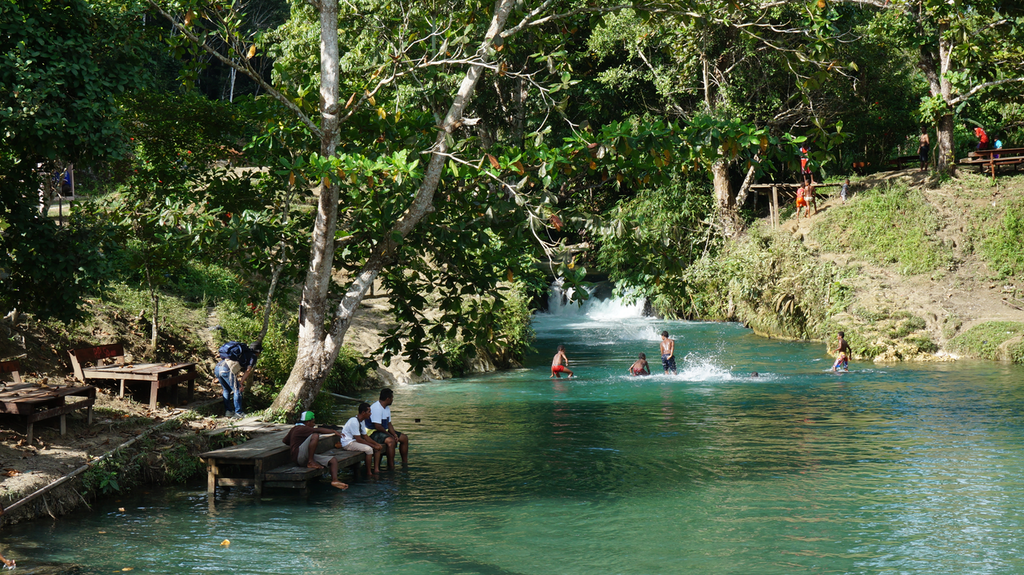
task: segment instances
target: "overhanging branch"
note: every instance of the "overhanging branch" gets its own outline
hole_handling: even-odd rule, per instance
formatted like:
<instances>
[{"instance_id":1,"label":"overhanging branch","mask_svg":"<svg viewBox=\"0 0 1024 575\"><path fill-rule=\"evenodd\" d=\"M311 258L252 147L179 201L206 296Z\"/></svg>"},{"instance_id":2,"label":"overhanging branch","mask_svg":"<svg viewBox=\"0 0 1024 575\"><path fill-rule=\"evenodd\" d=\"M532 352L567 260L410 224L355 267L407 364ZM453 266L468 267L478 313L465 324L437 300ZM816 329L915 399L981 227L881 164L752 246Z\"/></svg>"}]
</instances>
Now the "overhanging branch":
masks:
<instances>
[{"instance_id":1,"label":"overhanging branch","mask_svg":"<svg viewBox=\"0 0 1024 575\"><path fill-rule=\"evenodd\" d=\"M280 102L297 115L301 122L305 125L316 135L320 138L320 128L292 101L268 83L253 69L247 64L243 66L222 54L175 20L172 14L166 11L153 0L147 0L149 4L169 21L173 27L181 33L191 42L202 49L222 63L248 76L276 100Z\"/></svg>"}]
</instances>

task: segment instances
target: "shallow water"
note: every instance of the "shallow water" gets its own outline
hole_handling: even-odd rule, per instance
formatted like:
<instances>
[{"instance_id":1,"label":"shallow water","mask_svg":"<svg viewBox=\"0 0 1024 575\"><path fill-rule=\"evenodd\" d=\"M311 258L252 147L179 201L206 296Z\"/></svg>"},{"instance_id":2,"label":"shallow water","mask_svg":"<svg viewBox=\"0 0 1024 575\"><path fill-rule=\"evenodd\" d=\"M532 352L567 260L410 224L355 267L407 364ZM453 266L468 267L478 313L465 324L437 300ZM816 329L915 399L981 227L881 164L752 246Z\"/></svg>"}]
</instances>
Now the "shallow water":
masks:
<instances>
[{"instance_id":1,"label":"shallow water","mask_svg":"<svg viewBox=\"0 0 1024 575\"><path fill-rule=\"evenodd\" d=\"M1024 573L1018 537L1024 518L1023 368L984 362L883 366L853 362L850 373L833 375L823 346L762 339L735 324L650 321L612 304L537 317L538 351L522 370L397 388L394 409L396 427L412 436L411 466L377 480L355 479L346 493L321 484L306 498L281 490L257 503L247 489L220 492L215 509L208 506L204 479L189 486L134 494L58 521L6 527L1 550L19 561L19 572L41 572L44 565L77 565L81 572L198 573L580 574L611 573ZM680 375L631 378L625 372L639 351L645 351L658 374L658 333L665 328L676 338ZM550 360L558 343L564 343L577 379L549 380Z\"/></svg>"}]
</instances>

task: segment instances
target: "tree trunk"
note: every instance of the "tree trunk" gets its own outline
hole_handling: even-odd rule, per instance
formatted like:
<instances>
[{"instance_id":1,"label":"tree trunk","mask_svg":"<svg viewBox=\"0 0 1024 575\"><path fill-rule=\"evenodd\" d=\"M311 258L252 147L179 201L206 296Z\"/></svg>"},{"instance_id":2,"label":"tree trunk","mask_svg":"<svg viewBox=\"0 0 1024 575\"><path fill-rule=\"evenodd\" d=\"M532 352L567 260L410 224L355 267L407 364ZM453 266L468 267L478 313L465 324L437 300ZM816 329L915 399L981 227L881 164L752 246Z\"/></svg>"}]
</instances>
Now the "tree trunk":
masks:
<instances>
[{"instance_id":1,"label":"tree trunk","mask_svg":"<svg viewBox=\"0 0 1024 575\"><path fill-rule=\"evenodd\" d=\"M319 392L338 354L354 314L374 280L385 266L391 263L398 245L395 235L403 240L433 208L434 193L439 183L448 151L447 140L460 122L464 111L484 70L483 65L472 65L466 73L452 104L440 126L422 182L412 203L373 253L351 284L338 306L329 333L325 330L338 204L338 192L328 183L322 186L312 241L311 256L299 312L299 337L296 361L285 385L272 405L272 409L292 413L307 408ZM325 157L333 156L338 130L338 75L337 0L321 1L321 78L322 152ZM499 0L489 28L477 54L480 61L486 63L488 50L494 38L501 32L514 5L515 0Z\"/></svg>"},{"instance_id":2,"label":"tree trunk","mask_svg":"<svg viewBox=\"0 0 1024 575\"><path fill-rule=\"evenodd\" d=\"M949 21L941 18L938 23L938 53L933 52L931 47L922 44L919 53L919 66L928 82L931 96L941 98L945 106L944 112L936 120L936 168L939 173L952 175L955 169L955 160L953 148L955 119L953 104L953 88L948 74L952 56L953 47L948 36ZM919 29L923 31L923 19L925 15L918 13Z\"/></svg>"},{"instance_id":3,"label":"tree trunk","mask_svg":"<svg viewBox=\"0 0 1024 575\"><path fill-rule=\"evenodd\" d=\"M724 237L732 237L738 228L735 198L732 193L728 175L728 160L720 158L713 163L711 168L716 202L717 219L722 227L722 233Z\"/></svg>"}]
</instances>

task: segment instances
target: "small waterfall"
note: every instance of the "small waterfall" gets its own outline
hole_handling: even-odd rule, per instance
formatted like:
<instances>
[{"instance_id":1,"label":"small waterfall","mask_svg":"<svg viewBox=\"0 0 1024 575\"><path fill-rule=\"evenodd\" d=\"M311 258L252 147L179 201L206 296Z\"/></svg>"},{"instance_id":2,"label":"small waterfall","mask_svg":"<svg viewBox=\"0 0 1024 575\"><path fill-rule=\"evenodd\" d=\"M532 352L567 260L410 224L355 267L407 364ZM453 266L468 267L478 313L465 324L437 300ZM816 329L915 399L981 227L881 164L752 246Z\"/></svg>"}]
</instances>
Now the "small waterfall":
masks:
<instances>
[{"instance_id":1,"label":"small waterfall","mask_svg":"<svg viewBox=\"0 0 1024 575\"><path fill-rule=\"evenodd\" d=\"M612 285L608 282L599 282L588 289L589 298L580 305L570 302L574 288L562 289L563 279L559 277L549 288L548 314L562 318L585 318L598 321L606 321L642 317L644 309L644 300L642 299L628 305L612 295Z\"/></svg>"}]
</instances>

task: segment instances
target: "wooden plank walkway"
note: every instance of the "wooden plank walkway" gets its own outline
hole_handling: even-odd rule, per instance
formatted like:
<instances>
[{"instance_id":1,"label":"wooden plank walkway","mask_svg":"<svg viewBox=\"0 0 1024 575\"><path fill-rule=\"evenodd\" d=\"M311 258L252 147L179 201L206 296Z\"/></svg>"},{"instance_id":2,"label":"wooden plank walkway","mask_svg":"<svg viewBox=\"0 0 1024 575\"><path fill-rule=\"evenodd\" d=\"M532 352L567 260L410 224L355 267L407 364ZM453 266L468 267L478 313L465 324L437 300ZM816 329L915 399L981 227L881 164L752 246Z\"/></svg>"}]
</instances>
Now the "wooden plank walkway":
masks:
<instances>
[{"instance_id":1,"label":"wooden plank walkway","mask_svg":"<svg viewBox=\"0 0 1024 575\"><path fill-rule=\"evenodd\" d=\"M199 456L207 463L208 479L207 491L211 501L215 496L217 486L254 486L258 498L262 496L265 487L275 487L307 490L309 481L321 477L325 470L297 466L290 459L290 447L282 442L288 428L268 433L237 445L206 452ZM317 451L337 458L339 462L339 470L356 465L365 460L361 452L334 450L335 435L322 435Z\"/></svg>"}]
</instances>

